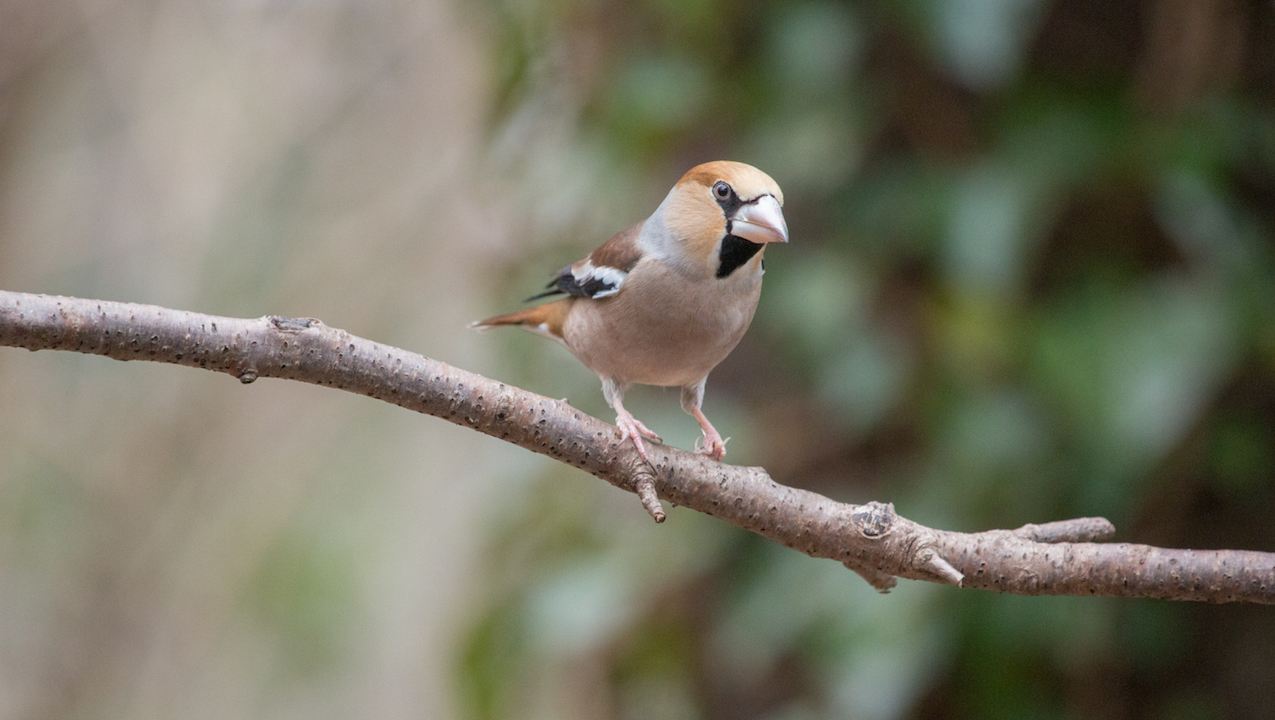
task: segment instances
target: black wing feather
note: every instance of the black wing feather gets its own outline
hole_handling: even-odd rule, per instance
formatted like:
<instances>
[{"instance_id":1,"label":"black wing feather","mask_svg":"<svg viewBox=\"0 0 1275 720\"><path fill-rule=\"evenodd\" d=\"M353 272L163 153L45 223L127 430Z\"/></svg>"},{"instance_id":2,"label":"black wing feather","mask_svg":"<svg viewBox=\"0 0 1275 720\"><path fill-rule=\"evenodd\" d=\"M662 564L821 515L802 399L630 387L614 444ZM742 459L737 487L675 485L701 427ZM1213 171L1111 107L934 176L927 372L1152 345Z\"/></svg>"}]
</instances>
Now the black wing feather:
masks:
<instances>
[{"instance_id":1,"label":"black wing feather","mask_svg":"<svg viewBox=\"0 0 1275 720\"><path fill-rule=\"evenodd\" d=\"M571 273L571 266L560 271L558 275L545 286L547 290L527 298L526 302L562 294L580 297L594 298L599 294L614 289L618 284L591 274L582 283Z\"/></svg>"}]
</instances>

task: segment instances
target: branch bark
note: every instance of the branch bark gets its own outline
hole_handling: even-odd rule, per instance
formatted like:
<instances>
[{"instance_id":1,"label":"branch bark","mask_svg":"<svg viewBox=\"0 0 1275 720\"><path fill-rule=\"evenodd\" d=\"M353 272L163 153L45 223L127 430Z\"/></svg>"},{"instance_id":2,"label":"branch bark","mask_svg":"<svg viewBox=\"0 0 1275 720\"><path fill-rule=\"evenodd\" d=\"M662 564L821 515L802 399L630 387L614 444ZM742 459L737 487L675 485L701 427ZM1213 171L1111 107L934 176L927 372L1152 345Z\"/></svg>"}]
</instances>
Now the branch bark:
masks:
<instances>
[{"instance_id":1,"label":"branch bark","mask_svg":"<svg viewBox=\"0 0 1275 720\"><path fill-rule=\"evenodd\" d=\"M401 349L362 339L313 319L270 316L253 319L220 317L145 305L0 291L0 345L37 350L68 350L126 360L166 362L227 373L247 384L263 377L297 380L351 391L463 425L580 468L638 496L657 522L665 518L659 499L703 512L812 556L838 560L884 593L901 577L1025 595L1100 595L1219 602L1275 603L1275 554L1250 551L1165 549L1143 545L1092 542L1111 538L1115 529L1103 518L1086 518L971 534L927 528L896 514L892 505L874 502L863 505L839 503L815 493L778 484L762 468L730 466L664 445L650 445L651 466L643 462L631 445L620 442L619 430L568 405Z\"/></svg>"}]
</instances>

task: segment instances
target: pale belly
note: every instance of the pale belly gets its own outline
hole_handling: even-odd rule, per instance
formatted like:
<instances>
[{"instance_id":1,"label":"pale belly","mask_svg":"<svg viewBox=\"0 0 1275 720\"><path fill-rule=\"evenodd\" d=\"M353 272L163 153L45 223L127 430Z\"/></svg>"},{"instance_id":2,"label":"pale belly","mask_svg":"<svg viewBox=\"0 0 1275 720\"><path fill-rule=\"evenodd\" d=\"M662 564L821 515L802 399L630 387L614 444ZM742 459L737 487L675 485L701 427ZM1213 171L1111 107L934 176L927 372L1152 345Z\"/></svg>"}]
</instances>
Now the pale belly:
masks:
<instances>
[{"instance_id":1,"label":"pale belly","mask_svg":"<svg viewBox=\"0 0 1275 720\"><path fill-rule=\"evenodd\" d=\"M752 320L760 294L761 272L753 276L729 279L721 282L669 283L666 278L659 293L642 292L641 286L627 287L615 296L596 301L584 299L576 301L563 327L567 347L593 372L623 384L633 383L664 386L686 386L698 383L736 347Z\"/></svg>"}]
</instances>

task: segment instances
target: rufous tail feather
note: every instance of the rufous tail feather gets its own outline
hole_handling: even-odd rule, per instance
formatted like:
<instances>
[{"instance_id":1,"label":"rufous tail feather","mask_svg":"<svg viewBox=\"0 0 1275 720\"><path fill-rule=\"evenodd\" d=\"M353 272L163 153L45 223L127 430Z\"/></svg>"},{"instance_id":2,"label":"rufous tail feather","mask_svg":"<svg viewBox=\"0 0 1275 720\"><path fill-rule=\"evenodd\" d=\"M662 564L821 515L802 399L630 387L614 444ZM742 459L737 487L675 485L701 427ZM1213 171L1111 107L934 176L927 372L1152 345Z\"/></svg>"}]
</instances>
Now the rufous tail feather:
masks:
<instances>
[{"instance_id":1,"label":"rufous tail feather","mask_svg":"<svg viewBox=\"0 0 1275 720\"><path fill-rule=\"evenodd\" d=\"M496 316L472 323L470 327L484 331L495 327L508 326L515 326L559 341L563 341L563 324L574 297L561 300L514 312Z\"/></svg>"}]
</instances>

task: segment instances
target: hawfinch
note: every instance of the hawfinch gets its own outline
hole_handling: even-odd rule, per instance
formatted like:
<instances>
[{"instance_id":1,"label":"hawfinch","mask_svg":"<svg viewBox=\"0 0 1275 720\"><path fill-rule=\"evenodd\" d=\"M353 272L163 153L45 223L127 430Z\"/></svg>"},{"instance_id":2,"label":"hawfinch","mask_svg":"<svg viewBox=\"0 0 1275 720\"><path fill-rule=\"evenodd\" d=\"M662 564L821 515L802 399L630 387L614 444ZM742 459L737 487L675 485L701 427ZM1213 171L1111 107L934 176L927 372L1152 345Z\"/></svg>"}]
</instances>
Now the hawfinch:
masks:
<instances>
[{"instance_id":1,"label":"hawfinch","mask_svg":"<svg viewBox=\"0 0 1275 720\"><path fill-rule=\"evenodd\" d=\"M718 461L725 455L725 442L701 410L707 376L737 345L753 318L761 290L765 244L788 241L781 188L766 174L749 165L721 160L694 167L680 179L649 218L613 236L585 258L559 271L544 291L528 300L562 294L566 298L474 323L473 327L517 326L560 342L602 380L605 399L616 413L622 441L631 437L640 455L650 462L641 437L660 439L622 406L622 396L631 383L681 387L681 407L697 419L704 435L701 452Z\"/></svg>"}]
</instances>

